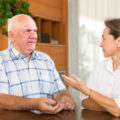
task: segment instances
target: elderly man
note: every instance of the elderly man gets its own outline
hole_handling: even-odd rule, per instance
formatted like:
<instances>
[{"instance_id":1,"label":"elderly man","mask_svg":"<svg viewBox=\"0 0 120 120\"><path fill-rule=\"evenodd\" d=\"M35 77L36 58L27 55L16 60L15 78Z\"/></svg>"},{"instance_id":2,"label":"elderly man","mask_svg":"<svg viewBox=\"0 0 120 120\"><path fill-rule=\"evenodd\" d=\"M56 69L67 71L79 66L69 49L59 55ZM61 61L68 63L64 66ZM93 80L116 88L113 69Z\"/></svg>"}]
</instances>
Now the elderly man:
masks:
<instances>
[{"instance_id":1,"label":"elderly man","mask_svg":"<svg viewBox=\"0 0 120 120\"><path fill-rule=\"evenodd\" d=\"M62 110L73 110L75 107L75 103L68 91L66 89L60 78L52 60L51 61L50 57L45 54L41 52L34 51L37 39L37 28L35 23L31 17L26 15L20 14L22 15L17 15L12 18L11 19L9 25L8 35L11 41L12 45L13 46L9 48L4 51L0 52L0 109L15 110L38 110L41 112L53 114L60 112Z\"/></svg>"}]
</instances>

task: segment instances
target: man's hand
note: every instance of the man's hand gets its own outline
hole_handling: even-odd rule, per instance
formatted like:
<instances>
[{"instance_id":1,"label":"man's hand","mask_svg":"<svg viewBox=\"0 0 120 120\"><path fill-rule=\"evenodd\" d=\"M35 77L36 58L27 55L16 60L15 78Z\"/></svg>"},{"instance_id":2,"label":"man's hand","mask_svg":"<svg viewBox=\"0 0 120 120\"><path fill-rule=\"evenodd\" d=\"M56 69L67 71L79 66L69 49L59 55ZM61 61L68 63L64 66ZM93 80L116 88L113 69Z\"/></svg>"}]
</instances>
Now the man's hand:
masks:
<instances>
[{"instance_id":1,"label":"man's hand","mask_svg":"<svg viewBox=\"0 0 120 120\"><path fill-rule=\"evenodd\" d=\"M58 102L59 105L63 105L64 106L64 110L73 110L74 109L76 104L75 103L71 97L69 96L65 96L67 95L63 96L62 96L60 100Z\"/></svg>"},{"instance_id":2,"label":"man's hand","mask_svg":"<svg viewBox=\"0 0 120 120\"><path fill-rule=\"evenodd\" d=\"M61 111L63 108L64 107L63 104L56 104L56 101L55 100L43 97L39 98L37 98L37 109L44 113L55 114Z\"/></svg>"},{"instance_id":3,"label":"man's hand","mask_svg":"<svg viewBox=\"0 0 120 120\"><path fill-rule=\"evenodd\" d=\"M61 106L61 105L65 107L62 109L67 110L73 110L75 108L76 104L72 97L68 91L69 90L65 90L63 91L62 91L59 93L55 95L54 94L54 98L57 102L57 104Z\"/></svg>"}]
</instances>

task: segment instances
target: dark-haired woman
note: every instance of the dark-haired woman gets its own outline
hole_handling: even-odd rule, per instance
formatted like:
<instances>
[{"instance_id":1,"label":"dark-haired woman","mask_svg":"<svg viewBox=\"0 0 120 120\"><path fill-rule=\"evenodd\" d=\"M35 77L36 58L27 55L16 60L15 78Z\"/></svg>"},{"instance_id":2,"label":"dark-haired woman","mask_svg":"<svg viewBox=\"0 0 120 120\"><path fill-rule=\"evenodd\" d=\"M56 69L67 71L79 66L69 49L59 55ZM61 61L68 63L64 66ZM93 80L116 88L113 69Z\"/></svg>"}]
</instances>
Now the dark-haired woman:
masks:
<instances>
[{"instance_id":1,"label":"dark-haired woman","mask_svg":"<svg viewBox=\"0 0 120 120\"><path fill-rule=\"evenodd\" d=\"M68 76L63 75L63 77L68 84L72 87L78 90L83 93L82 101L82 105L87 109L99 111L103 111L108 112L113 115L117 117L119 117L120 115L120 19L113 19L111 20L106 20L105 23L106 26L103 32L102 37L103 38L100 44L100 48L101 47L103 51L104 57L108 57L108 59L103 61L98 64L96 68L93 72L89 80L86 85L81 79L74 75L71 75L71 77L66 77Z\"/></svg>"}]
</instances>

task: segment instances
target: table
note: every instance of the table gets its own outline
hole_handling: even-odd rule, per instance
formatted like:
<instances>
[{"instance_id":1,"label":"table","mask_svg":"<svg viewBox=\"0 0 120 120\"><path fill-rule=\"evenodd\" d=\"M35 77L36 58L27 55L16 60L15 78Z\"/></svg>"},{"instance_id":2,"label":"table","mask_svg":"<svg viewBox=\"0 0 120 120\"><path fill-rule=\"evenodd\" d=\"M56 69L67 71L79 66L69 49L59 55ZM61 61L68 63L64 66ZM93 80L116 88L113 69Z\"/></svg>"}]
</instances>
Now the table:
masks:
<instances>
[{"instance_id":1,"label":"table","mask_svg":"<svg viewBox=\"0 0 120 120\"><path fill-rule=\"evenodd\" d=\"M109 114L110 113L102 112L92 111L84 109L85 110L78 109L74 111L63 111L55 115L41 114L37 114L27 111L0 111L0 120L120 120L120 118L116 118Z\"/></svg>"}]
</instances>

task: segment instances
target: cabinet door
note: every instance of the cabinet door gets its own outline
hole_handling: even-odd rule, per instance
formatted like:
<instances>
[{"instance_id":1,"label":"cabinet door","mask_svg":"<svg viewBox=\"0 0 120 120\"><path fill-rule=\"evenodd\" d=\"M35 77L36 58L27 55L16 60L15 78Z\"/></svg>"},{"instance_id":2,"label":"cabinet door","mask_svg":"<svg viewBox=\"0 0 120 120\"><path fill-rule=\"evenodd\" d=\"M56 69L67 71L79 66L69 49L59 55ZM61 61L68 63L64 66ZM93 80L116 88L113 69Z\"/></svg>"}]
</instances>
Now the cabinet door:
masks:
<instances>
[{"instance_id":1,"label":"cabinet door","mask_svg":"<svg viewBox=\"0 0 120 120\"><path fill-rule=\"evenodd\" d=\"M61 20L62 18L62 0L28 0L28 1L30 5L30 10L29 8L30 12L34 15L37 15L38 17L38 15L44 18L57 20Z\"/></svg>"},{"instance_id":2,"label":"cabinet door","mask_svg":"<svg viewBox=\"0 0 120 120\"><path fill-rule=\"evenodd\" d=\"M65 70L65 66L66 68L65 63L65 59L66 61L65 56L65 46L62 46L58 45L60 46L56 45L58 46L53 45L55 46L47 45L47 46L43 44L44 45L38 44L36 46L36 50L39 51L43 52L47 54L51 57L54 62L57 69L58 70Z\"/></svg>"},{"instance_id":3,"label":"cabinet door","mask_svg":"<svg viewBox=\"0 0 120 120\"><path fill-rule=\"evenodd\" d=\"M61 46L52 46L50 49L50 55L53 60L54 61L57 68L57 70L65 70L65 47Z\"/></svg>"},{"instance_id":4,"label":"cabinet door","mask_svg":"<svg viewBox=\"0 0 120 120\"><path fill-rule=\"evenodd\" d=\"M41 45L37 44L39 45L36 45L36 50L42 52L43 52L49 55L50 57L50 47L49 46Z\"/></svg>"}]
</instances>

